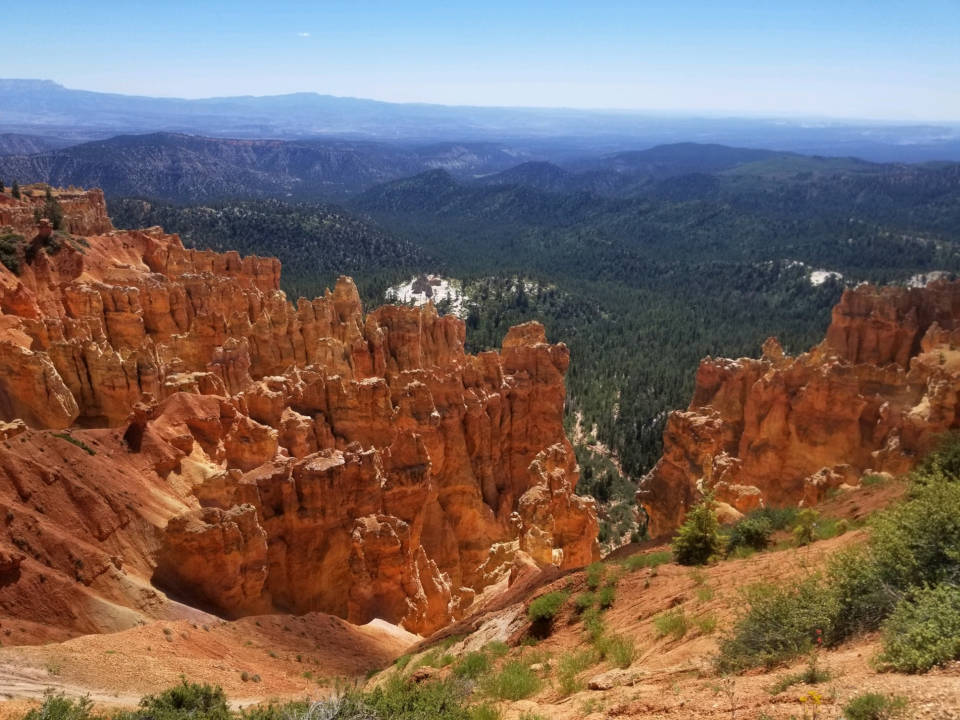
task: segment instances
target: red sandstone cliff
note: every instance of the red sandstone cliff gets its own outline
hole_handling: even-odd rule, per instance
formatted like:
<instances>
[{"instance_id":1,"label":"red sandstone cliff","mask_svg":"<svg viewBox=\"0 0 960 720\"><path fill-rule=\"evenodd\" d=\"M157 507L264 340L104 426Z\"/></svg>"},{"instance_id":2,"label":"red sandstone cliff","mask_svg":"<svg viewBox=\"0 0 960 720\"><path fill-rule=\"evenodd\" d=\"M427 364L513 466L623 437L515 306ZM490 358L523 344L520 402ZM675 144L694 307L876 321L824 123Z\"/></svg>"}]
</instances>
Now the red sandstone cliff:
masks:
<instances>
[{"instance_id":1,"label":"red sandstone cliff","mask_svg":"<svg viewBox=\"0 0 960 720\"><path fill-rule=\"evenodd\" d=\"M906 472L939 433L959 427L960 380L960 282L938 281L924 288L862 286L846 291L834 311L824 343L795 358L785 356L776 340L768 339L761 359L704 359L697 373L695 393L688 410L672 412L665 429L663 457L641 483L638 499L648 513L652 535L665 534L679 525L688 507L711 488L719 501L744 512L763 504L777 506L816 503L830 489L844 483L855 485L866 471Z\"/></svg>"},{"instance_id":2,"label":"red sandstone cliff","mask_svg":"<svg viewBox=\"0 0 960 720\"><path fill-rule=\"evenodd\" d=\"M0 530L0 612L56 625L68 633L124 626L138 617L176 612L151 583L182 600L227 616L274 610L330 612L360 623L378 617L424 633L455 618L480 590L504 578L521 554L564 567L584 565L596 554L597 522L592 500L574 496L577 466L562 426L567 347L547 344L542 326L532 322L509 331L500 353L465 354L463 321L427 308L384 307L364 315L353 281L343 278L323 297L291 304L280 290L277 260L190 250L162 230L111 230L100 193L66 207L66 226L99 232L21 256L17 274L0 265L0 422L0 509L8 515ZM6 194L3 219L33 217L30 199L17 207ZM31 604L44 585L50 590L43 604Z\"/></svg>"},{"instance_id":3,"label":"red sandstone cliff","mask_svg":"<svg viewBox=\"0 0 960 720\"><path fill-rule=\"evenodd\" d=\"M63 211L63 230L79 236L91 235L109 232L113 227L107 212L102 191L98 189L86 190L50 188L52 196L56 199ZM10 192L0 194L0 227L10 227L15 232L25 235L33 235L36 222L35 213L43 211L46 199L47 186L42 184L22 186L20 199L13 198Z\"/></svg>"}]
</instances>

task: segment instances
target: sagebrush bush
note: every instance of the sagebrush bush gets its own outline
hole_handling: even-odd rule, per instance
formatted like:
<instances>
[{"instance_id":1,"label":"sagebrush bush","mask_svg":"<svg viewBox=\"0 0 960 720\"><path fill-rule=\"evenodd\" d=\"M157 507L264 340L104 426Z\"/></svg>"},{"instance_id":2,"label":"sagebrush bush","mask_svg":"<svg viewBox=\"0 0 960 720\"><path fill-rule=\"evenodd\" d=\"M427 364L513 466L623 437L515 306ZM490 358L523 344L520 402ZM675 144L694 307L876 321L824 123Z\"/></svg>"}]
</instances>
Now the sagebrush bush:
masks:
<instances>
[{"instance_id":1,"label":"sagebrush bush","mask_svg":"<svg viewBox=\"0 0 960 720\"><path fill-rule=\"evenodd\" d=\"M601 612L598 608L591 608L583 613L584 627L590 640L595 643L605 633L605 624L602 617Z\"/></svg>"},{"instance_id":2,"label":"sagebrush bush","mask_svg":"<svg viewBox=\"0 0 960 720\"><path fill-rule=\"evenodd\" d=\"M934 587L920 589L911 596L899 602L883 626L882 651L878 658L880 668L910 673L923 673L935 667L960 658L960 586L942 584Z\"/></svg>"},{"instance_id":3,"label":"sagebrush bush","mask_svg":"<svg viewBox=\"0 0 960 720\"><path fill-rule=\"evenodd\" d=\"M901 716L907 707L907 699L900 696L890 696L877 693L863 693L850 700L844 708L844 717L848 720L890 720Z\"/></svg>"},{"instance_id":4,"label":"sagebrush bush","mask_svg":"<svg viewBox=\"0 0 960 720\"><path fill-rule=\"evenodd\" d=\"M913 473L913 482L918 485L923 485L944 482L955 482L960 481L960 433L953 432L940 437L935 448L928 453Z\"/></svg>"},{"instance_id":5,"label":"sagebrush bush","mask_svg":"<svg viewBox=\"0 0 960 720\"><path fill-rule=\"evenodd\" d=\"M716 629L718 621L715 615L711 614L707 614L695 618L694 623L701 635L708 635L713 633Z\"/></svg>"},{"instance_id":6,"label":"sagebrush bush","mask_svg":"<svg viewBox=\"0 0 960 720\"><path fill-rule=\"evenodd\" d=\"M500 712L495 705L487 703L483 703L469 707L468 714L469 720L498 720L502 717Z\"/></svg>"},{"instance_id":7,"label":"sagebrush bush","mask_svg":"<svg viewBox=\"0 0 960 720\"><path fill-rule=\"evenodd\" d=\"M66 697L62 693L56 694L49 690L44 693L44 701L40 707L31 710L24 716L24 720L89 720L96 717L92 712L92 701L87 697L74 700Z\"/></svg>"},{"instance_id":8,"label":"sagebrush bush","mask_svg":"<svg viewBox=\"0 0 960 720\"><path fill-rule=\"evenodd\" d=\"M487 675L482 682L482 686L485 692L496 699L516 701L528 697L538 691L541 685L540 678L523 662L515 660L505 663L499 671Z\"/></svg>"},{"instance_id":9,"label":"sagebrush bush","mask_svg":"<svg viewBox=\"0 0 960 720\"><path fill-rule=\"evenodd\" d=\"M720 554L723 547L723 540L720 533L712 496L708 496L702 501L691 508L672 542L674 556L677 562L683 565L700 565L705 564Z\"/></svg>"},{"instance_id":10,"label":"sagebrush bush","mask_svg":"<svg viewBox=\"0 0 960 720\"><path fill-rule=\"evenodd\" d=\"M722 672L737 671L760 665L770 667L793 658L810 650L814 645L818 630L825 634L829 632L837 612L836 601L832 593L817 577L810 577L793 587L768 584L755 585L745 590L745 608L735 622L730 634L721 640L718 667Z\"/></svg>"},{"instance_id":11,"label":"sagebrush bush","mask_svg":"<svg viewBox=\"0 0 960 720\"><path fill-rule=\"evenodd\" d=\"M897 599L897 590L884 582L880 567L872 558L866 547L856 547L837 552L830 558L828 566L828 581L837 601L836 615L826 639L833 645L855 634L876 629L893 608Z\"/></svg>"},{"instance_id":12,"label":"sagebrush bush","mask_svg":"<svg viewBox=\"0 0 960 720\"><path fill-rule=\"evenodd\" d=\"M264 705L257 705L246 708L239 713L241 720L296 720L307 715L310 704L304 701L294 701L283 703L271 701ZM112 720L122 720L122 718L116 717Z\"/></svg>"},{"instance_id":13,"label":"sagebrush bush","mask_svg":"<svg viewBox=\"0 0 960 720\"><path fill-rule=\"evenodd\" d=\"M651 553L633 555L622 561L621 565L630 571L634 571L645 568L655 568L663 564L669 563L673 560L672 552L668 551L658 551Z\"/></svg>"},{"instance_id":14,"label":"sagebrush bush","mask_svg":"<svg viewBox=\"0 0 960 720\"><path fill-rule=\"evenodd\" d=\"M503 641L495 640L496 641L491 641L484 645L483 650L488 653L494 658L498 658L502 657L508 653L510 649L509 645Z\"/></svg>"},{"instance_id":15,"label":"sagebrush bush","mask_svg":"<svg viewBox=\"0 0 960 720\"><path fill-rule=\"evenodd\" d=\"M819 518L819 512L811 508L805 508L798 513L796 523L793 530L794 537L798 545L808 545L817 539L817 530Z\"/></svg>"},{"instance_id":16,"label":"sagebrush bush","mask_svg":"<svg viewBox=\"0 0 960 720\"><path fill-rule=\"evenodd\" d=\"M616 596L616 587L612 585L608 585L600 589L600 590L597 594L597 602L600 608L605 610L610 608L614 603Z\"/></svg>"},{"instance_id":17,"label":"sagebrush bush","mask_svg":"<svg viewBox=\"0 0 960 720\"><path fill-rule=\"evenodd\" d=\"M657 632L657 637L671 636L674 640L678 640L684 637L689 630L690 622L683 608L679 607L663 612L654 619L654 626Z\"/></svg>"},{"instance_id":18,"label":"sagebrush bush","mask_svg":"<svg viewBox=\"0 0 960 720\"><path fill-rule=\"evenodd\" d=\"M531 622L550 622L556 615L569 597L569 593L565 591L554 591L541 596L532 601L528 609L528 617Z\"/></svg>"},{"instance_id":19,"label":"sagebrush bush","mask_svg":"<svg viewBox=\"0 0 960 720\"><path fill-rule=\"evenodd\" d=\"M579 678L579 674L596 663L599 659L597 653L590 648L577 651L571 651L561 656L557 664L557 679L560 693L565 696L583 689L583 685Z\"/></svg>"},{"instance_id":20,"label":"sagebrush bush","mask_svg":"<svg viewBox=\"0 0 960 720\"><path fill-rule=\"evenodd\" d=\"M473 651L463 655L453 668L453 673L458 677L474 680L487 672L490 667L489 659L486 653L477 651Z\"/></svg>"},{"instance_id":21,"label":"sagebrush bush","mask_svg":"<svg viewBox=\"0 0 960 720\"><path fill-rule=\"evenodd\" d=\"M595 562L588 566L586 570L586 584L590 590L595 590L600 586L605 574L605 568L603 564L598 562Z\"/></svg>"},{"instance_id":22,"label":"sagebrush bush","mask_svg":"<svg viewBox=\"0 0 960 720\"><path fill-rule=\"evenodd\" d=\"M469 720L466 704L466 690L462 684L451 680L427 682L420 684L413 683L399 675L394 675L383 684L378 686L364 696L365 705L371 709L374 718L389 718L393 720L422 720L427 717L433 720Z\"/></svg>"},{"instance_id":23,"label":"sagebrush bush","mask_svg":"<svg viewBox=\"0 0 960 720\"><path fill-rule=\"evenodd\" d=\"M632 638L619 634L609 634L602 637L597 643L598 650L603 658L619 668L626 668L630 666L636 657L636 643Z\"/></svg>"},{"instance_id":24,"label":"sagebrush bush","mask_svg":"<svg viewBox=\"0 0 960 720\"><path fill-rule=\"evenodd\" d=\"M770 539L773 532L773 526L769 519L762 515L750 513L731 528L727 543L726 552L728 556L738 548L746 547L759 551L766 549L770 543Z\"/></svg>"},{"instance_id":25,"label":"sagebrush bush","mask_svg":"<svg viewBox=\"0 0 960 720\"><path fill-rule=\"evenodd\" d=\"M141 699L136 716L153 720L230 720L232 716L223 690L218 686L190 683L183 679L180 683L156 695L149 695Z\"/></svg>"},{"instance_id":26,"label":"sagebrush bush","mask_svg":"<svg viewBox=\"0 0 960 720\"><path fill-rule=\"evenodd\" d=\"M791 587L768 587L747 597L747 607L721 645L719 668L733 670L785 661L805 651L817 629L828 644L836 644L857 633L879 629L887 620L889 645L880 660L888 666L920 673L955 652L948 638L954 632L953 601L934 607L931 597L952 598L960 573L960 442L955 434L916 470L907 499L872 518L869 540L861 546L833 554L824 581L807 579ZM816 516L801 513L798 524L800 541L816 535Z\"/></svg>"},{"instance_id":27,"label":"sagebrush bush","mask_svg":"<svg viewBox=\"0 0 960 720\"><path fill-rule=\"evenodd\" d=\"M581 614L593 606L596 598L592 592L584 592L579 594L575 597L573 602L575 611Z\"/></svg>"}]
</instances>

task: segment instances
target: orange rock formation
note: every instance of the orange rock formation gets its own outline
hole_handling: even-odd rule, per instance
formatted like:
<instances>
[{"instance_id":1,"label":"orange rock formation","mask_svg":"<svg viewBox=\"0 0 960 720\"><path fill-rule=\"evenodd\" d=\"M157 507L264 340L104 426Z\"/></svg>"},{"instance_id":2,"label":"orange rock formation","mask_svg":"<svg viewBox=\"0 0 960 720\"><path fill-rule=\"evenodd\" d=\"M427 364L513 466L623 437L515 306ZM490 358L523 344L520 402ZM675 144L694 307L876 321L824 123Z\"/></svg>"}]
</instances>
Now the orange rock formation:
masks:
<instances>
[{"instance_id":1,"label":"orange rock formation","mask_svg":"<svg viewBox=\"0 0 960 720\"><path fill-rule=\"evenodd\" d=\"M323 297L291 304L279 289L280 264L272 259L191 250L160 230L110 230L101 193L90 192L84 202L63 203L67 228L92 228L100 234L69 238L21 256L17 275L0 264L0 502L9 519L0 529L0 609L27 620L44 618L67 634L129 625L136 618L178 612L150 583L193 605L229 616L270 611L324 611L361 623L377 617L429 633L458 616L480 590L508 576L514 561L527 556L566 568L586 564L595 556L597 524L593 501L574 495L577 465L562 426L567 347L547 344L542 326L533 322L510 330L500 352L464 353L464 322L426 308L384 307L364 315L354 282L344 277ZM16 210L7 194L4 218L33 216L29 199ZM48 608L30 604L46 583Z\"/></svg>"},{"instance_id":2,"label":"orange rock formation","mask_svg":"<svg viewBox=\"0 0 960 720\"><path fill-rule=\"evenodd\" d=\"M711 489L718 500L742 513L764 504L770 506L813 504L840 484L856 485L863 473L885 471L896 473L907 471L938 434L959 427L958 396L960 389L960 282L938 281L922 288L860 286L846 291L835 308L825 342L796 358L786 357L775 339L766 341L761 359L705 359L698 369L694 397L687 411L673 411L665 428L663 457L641 483L638 500L647 511L652 535L667 534L681 522L688 507Z\"/></svg>"}]
</instances>

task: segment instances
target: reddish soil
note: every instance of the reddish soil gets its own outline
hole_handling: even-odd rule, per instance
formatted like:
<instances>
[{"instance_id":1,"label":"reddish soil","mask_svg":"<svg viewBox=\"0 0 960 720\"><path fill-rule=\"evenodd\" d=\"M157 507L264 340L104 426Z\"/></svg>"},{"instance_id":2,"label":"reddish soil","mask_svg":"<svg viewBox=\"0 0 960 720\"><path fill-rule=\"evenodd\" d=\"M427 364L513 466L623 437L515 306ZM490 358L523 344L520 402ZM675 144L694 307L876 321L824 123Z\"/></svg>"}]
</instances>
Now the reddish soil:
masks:
<instances>
[{"instance_id":1,"label":"reddish soil","mask_svg":"<svg viewBox=\"0 0 960 720\"><path fill-rule=\"evenodd\" d=\"M606 573L621 573L613 606L603 616L608 629L635 640L638 656L629 669L635 679L601 691L586 689L587 681L612 668L603 661L580 674L585 688L564 698L558 687L556 667L561 655L589 646L582 624L569 603L554 621L552 634L531 648L521 643L527 625L521 620L530 598L563 587L575 594L586 590L585 572L528 574L508 592L479 605L475 613L414 648L423 653L440 639L494 626L513 646L506 659L535 654L545 663L543 688L530 699L500 705L505 720L516 720L526 711L556 720L583 718L740 719L812 717L812 692L818 693L817 718L841 718L843 705L855 694L871 691L904 695L910 702L907 718L960 719L960 662L920 677L873 671L870 660L878 650L878 637L868 636L819 654L818 664L832 674L830 680L815 686L797 684L774 696L769 690L780 679L804 668L806 660L768 672L756 671L724 678L712 668L720 637L730 626L742 604L740 590L756 582L781 583L821 569L828 554L865 540L867 530L857 529L807 547L774 550L696 570L671 564L629 572L611 561ZM176 683L181 674L192 680L221 684L235 705L326 694L338 679L362 683L368 671L383 668L421 639L380 623L358 627L329 616L314 614L301 617L277 615L246 618L235 622L160 621L118 633L86 636L50 645L0 648L0 692L13 700L0 704L0 718L19 717L50 686L74 695L89 693L99 706L131 706L144 694ZM861 520L903 494L904 483L889 482L836 496L819 508L825 516ZM658 636L653 620L666 610L679 606L690 620L716 618L716 630L700 631L694 621L682 639ZM476 632L446 650L455 655L492 639ZM641 553L667 549L647 543Z\"/></svg>"}]
</instances>

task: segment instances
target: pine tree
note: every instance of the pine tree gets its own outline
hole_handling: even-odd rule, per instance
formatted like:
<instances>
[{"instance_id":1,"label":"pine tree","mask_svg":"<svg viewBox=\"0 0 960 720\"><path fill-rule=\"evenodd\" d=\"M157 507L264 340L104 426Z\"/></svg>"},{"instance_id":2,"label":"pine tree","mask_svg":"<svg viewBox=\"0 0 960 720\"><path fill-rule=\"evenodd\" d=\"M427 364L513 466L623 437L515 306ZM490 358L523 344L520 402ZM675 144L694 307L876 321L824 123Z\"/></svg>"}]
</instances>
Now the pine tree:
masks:
<instances>
[{"instance_id":1,"label":"pine tree","mask_svg":"<svg viewBox=\"0 0 960 720\"><path fill-rule=\"evenodd\" d=\"M678 563L684 565L702 565L719 555L724 544L719 533L719 523L717 519L712 495L708 495L688 512L686 519L673 540L673 552Z\"/></svg>"},{"instance_id":2,"label":"pine tree","mask_svg":"<svg viewBox=\"0 0 960 720\"><path fill-rule=\"evenodd\" d=\"M5 191L5 187L2 179L0 179L0 193L6 192Z\"/></svg>"},{"instance_id":3,"label":"pine tree","mask_svg":"<svg viewBox=\"0 0 960 720\"><path fill-rule=\"evenodd\" d=\"M11 187L11 192L13 197L19 199L21 198L21 194L20 187L17 181L14 181Z\"/></svg>"},{"instance_id":4,"label":"pine tree","mask_svg":"<svg viewBox=\"0 0 960 720\"><path fill-rule=\"evenodd\" d=\"M63 218L63 210L58 200L53 196L51 188L48 186L46 190L46 195L42 216L48 218L51 222L54 229L57 230L61 229Z\"/></svg>"}]
</instances>

